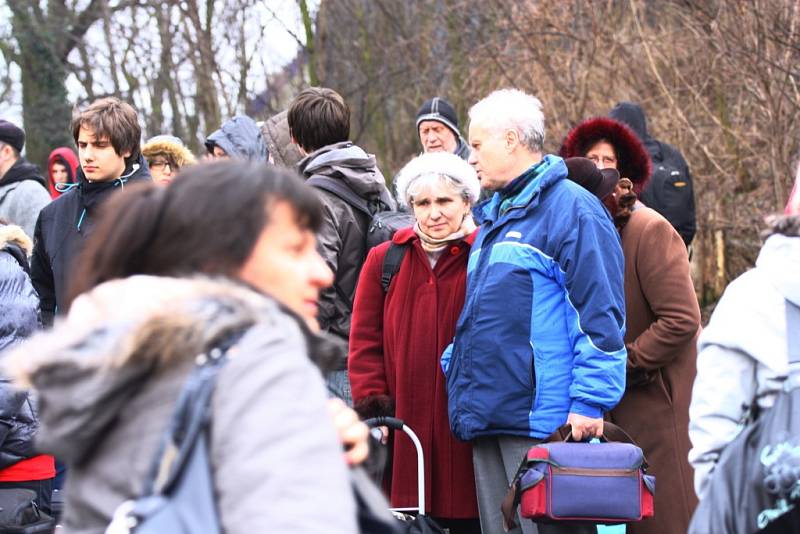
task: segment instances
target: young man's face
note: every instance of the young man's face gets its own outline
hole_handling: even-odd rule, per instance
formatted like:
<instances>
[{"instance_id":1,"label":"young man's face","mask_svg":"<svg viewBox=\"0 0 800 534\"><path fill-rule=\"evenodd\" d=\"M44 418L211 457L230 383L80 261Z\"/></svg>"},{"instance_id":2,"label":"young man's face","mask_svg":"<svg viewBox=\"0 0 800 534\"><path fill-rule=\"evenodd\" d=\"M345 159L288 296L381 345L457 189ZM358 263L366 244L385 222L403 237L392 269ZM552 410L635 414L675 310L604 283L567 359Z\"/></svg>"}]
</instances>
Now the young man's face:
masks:
<instances>
[{"instance_id":1,"label":"young man's face","mask_svg":"<svg viewBox=\"0 0 800 534\"><path fill-rule=\"evenodd\" d=\"M78 151L80 164L87 179L92 182L102 182L109 181L119 178L125 170L125 158L130 157L131 151L126 151L121 154L117 154L113 146L108 138L97 138L92 130L81 126L78 137Z\"/></svg>"}]
</instances>

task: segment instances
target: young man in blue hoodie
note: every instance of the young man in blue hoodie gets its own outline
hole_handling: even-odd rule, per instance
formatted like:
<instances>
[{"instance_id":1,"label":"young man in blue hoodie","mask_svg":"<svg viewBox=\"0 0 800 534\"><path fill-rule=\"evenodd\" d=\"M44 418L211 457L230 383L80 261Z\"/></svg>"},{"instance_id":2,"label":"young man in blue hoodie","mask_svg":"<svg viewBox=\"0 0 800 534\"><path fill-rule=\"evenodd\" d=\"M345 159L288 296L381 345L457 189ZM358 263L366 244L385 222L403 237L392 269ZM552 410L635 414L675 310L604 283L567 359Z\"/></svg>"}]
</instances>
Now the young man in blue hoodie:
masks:
<instances>
[{"instance_id":1,"label":"young man in blue hoodie","mask_svg":"<svg viewBox=\"0 0 800 534\"><path fill-rule=\"evenodd\" d=\"M539 99L517 90L497 90L470 109L469 141L472 149L469 161L477 171L482 187L495 193L489 201L478 205L475 215L481 226L469 259L466 302L458 322L454 343L446 349L441 362L447 378L450 423L457 438L472 442L479 509L483 533L501 533L503 526L499 505L526 451L568 422L575 439L580 440L603 435L603 413L616 405L624 391L626 352L623 340L624 324L623 260L619 237L605 208L588 192L567 179L567 168L561 158L543 154L544 120ZM539 533L594 531L594 527L569 527L541 524ZM528 520L515 532L536 533L534 525Z\"/></svg>"}]
</instances>

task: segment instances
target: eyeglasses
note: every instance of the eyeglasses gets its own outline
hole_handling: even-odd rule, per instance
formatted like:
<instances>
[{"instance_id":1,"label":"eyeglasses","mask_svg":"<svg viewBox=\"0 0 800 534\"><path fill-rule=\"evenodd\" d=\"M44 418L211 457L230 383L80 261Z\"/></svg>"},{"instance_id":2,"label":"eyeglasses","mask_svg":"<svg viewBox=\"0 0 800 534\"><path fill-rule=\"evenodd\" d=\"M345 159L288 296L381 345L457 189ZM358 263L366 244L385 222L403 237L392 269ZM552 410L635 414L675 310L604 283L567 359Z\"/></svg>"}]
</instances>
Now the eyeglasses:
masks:
<instances>
[{"instance_id":1,"label":"eyeglasses","mask_svg":"<svg viewBox=\"0 0 800 534\"><path fill-rule=\"evenodd\" d=\"M179 166L170 162L166 160L156 160L147 163L150 169L159 170L164 170L168 166L172 170L178 170Z\"/></svg>"}]
</instances>

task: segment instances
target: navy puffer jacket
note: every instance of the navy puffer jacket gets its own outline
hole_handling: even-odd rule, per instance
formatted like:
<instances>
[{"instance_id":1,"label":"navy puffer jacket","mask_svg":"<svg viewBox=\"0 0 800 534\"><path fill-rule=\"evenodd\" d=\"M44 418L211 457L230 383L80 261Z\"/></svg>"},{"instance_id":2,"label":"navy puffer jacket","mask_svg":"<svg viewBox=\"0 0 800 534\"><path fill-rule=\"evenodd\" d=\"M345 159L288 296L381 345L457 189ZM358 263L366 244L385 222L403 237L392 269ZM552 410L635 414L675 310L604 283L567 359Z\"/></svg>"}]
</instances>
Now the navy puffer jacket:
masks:
<instances>
[{"instance_id":1,"label":"navy puffer jacket","mask_svg":"<svg viewBox=\"0 0 800 534\"><path fill-rule=\"evenodd\" d=\"M40 326L38 311L39 302L28 273L27 256L32 246L30 240L18 226L0 226L0 352L0 359L6 349L15 345L35 332ZM34 401L27 392L14 388L5 377L0 376L0 469L10 466L21 460L34 456L33 438L38 427L38 420Z\"/></svg>"}]
</instances>

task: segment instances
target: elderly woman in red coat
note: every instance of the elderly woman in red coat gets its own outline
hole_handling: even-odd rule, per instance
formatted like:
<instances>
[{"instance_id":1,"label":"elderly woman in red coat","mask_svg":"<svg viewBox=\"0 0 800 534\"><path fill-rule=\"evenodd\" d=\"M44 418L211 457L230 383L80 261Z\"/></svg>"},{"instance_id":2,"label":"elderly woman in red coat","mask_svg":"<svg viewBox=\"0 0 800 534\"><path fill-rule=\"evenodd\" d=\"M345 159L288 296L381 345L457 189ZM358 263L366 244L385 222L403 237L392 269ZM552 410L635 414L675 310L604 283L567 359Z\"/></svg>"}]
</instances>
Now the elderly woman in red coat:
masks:
<instances>
[{"instance_id":1,"label":"elderly woman in red coat","mask_svg":"<svg viewBox=\"0 0 800 534\"><path fill-rule=\"evenodd\" d=\"M425 478L427 513L454 534L480 532L470 445L457 440L450 430L444 377L439 364L440 355L454 337L456 323L464 302L469 251L477 228L471 217L471 207L478 199L480 187L475 171L457 156L447 153L429 153L415 158L401 172L396 182L399 201L413 208L415 226L397 231L392 240L371 250L362 270L356 292L352 320L348 366L355 408L362 416L393 415L402 419L418 434L425 453ZM414 507L417 503L417 477L415 448L405 436L395 436L389 484L391 504L395 507ZM386 291L381 282L385 258L390 248L402 252L402 260Z\"/></svg>"},{"instance_id":2,"label":"elderly woman in red coat","mask_svg":"<svg viewBox=\"0 0 800 534\"><path fill-rule=\"evenodd\" d=\"M697 501L693 487L693 474L689 462L688 411L696 365L696 343L700 328L700 312L690 274L690 265L683 240L666 219L637 200L637 196L645 187L652 171L650 157L638 137L626 126L609 118L600 117L587 120L576 126L565 139L560 154L566 158L583 156L594 162L597 168L616 168L620 177L616 187L599 191L576 179L582 185L601 198L609 210L620 233L625 262L626 346L628 354L626 390L620 402L610 413L611 420L629 433L643 449L657 482L655 518L628 525L628 534L672 534L686 532ZM568 159L571 177L572 167Z\"/></svg>"}]
</instances>

